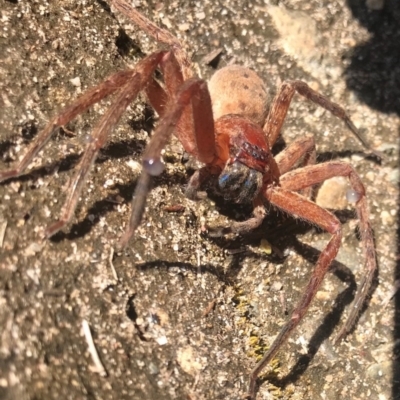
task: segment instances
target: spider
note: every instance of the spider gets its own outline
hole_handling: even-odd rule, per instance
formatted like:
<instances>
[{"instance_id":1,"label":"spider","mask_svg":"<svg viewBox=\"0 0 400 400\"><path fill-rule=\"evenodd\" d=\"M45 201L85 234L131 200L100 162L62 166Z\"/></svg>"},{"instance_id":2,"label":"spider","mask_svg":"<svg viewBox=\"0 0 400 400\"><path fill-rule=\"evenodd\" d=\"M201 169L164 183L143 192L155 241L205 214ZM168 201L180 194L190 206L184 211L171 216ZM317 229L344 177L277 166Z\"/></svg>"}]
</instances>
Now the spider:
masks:
<instances>
[{"instance_id":1,"label":"spider","mask_svg":"<svg viewBox=\"0 0 400 400\"><path fill-rule=\"evenodd\" d=\"M71 181L60 219L45 229L45 237L50 237L63 228L71 220L81 192L95 158L129 104L144 90L148 100L161 119L143 155L143 171L137 183L133 199L131 217L124 234L119 243L120 248L126 246L141 222L147 195L150 189L151 177L161 174L164 168L161 153L172 133L178 138L187 152L197 158L204 166L195 172L190 179L185 193L192 199L199 199L202 186L213 177L217 177L219 186L228 200L238 203L250 202L254 205L253 217L246 221L233 223L227 231L242 234L258 227L266 216L265 205L270 204L296 218L300 218L330 233L331 239L320 255L302 296L292 312L289 321L285 324L267 352L250 373L247 396L254 400L257 390L257 378L301 321L338 252L341 242L341 224L333 214L314 203L310 198L311 188L327 179L337 176L347 177L352 187L352 197L359 220L359 229L364 252L365 273L357 292L348 319L339 332L337 342L351 331L368 295L377 266L373 236L364 186L353 167L345 162L333 161L317 164L315 145L312 135L298 138L275 157L270 152L278 138L293 96L297 93L339 117L363 144L367 145L342 107L312 89L303 81L287 81L282 84L271 103L263 81L253 70L236 65L226 66L215 73L208 83L196 77L190 60L179 40L150 21L124 0L110 0L111 5L159 42L168 46L168 50L156 52L147 56L133 68L116 73L85 93L55 116L37 136L20 162L13 168L0 172L0 181L20 176L56 130L64 125L96 103L114 93L116 98L94 129L75 174ZM162 82L155 78L156 69L162 73Z\"/></svg>"}]
</instances>

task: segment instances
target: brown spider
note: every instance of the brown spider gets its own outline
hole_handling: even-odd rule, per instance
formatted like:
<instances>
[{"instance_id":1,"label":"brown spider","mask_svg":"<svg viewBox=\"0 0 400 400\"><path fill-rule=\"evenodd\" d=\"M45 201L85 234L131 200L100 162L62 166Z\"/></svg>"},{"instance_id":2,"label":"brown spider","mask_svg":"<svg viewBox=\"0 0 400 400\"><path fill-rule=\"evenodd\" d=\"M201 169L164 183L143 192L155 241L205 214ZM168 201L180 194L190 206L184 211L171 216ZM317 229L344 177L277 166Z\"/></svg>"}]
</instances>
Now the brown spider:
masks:
<instances>
[{"instance_id":1,"label":"brown spider","mask_svg":"<svg viewBox=\"0 0 400 400\"><path fill-rule=\"evenodd\" d=\"M229 231L242 234L259 226L266 214L264 204L269 203L293 216L307 221L329 232L332 237L320 256L302 297L268 351L250 374L248 397L255 399L257 377L303 318L325 275L338 252L341 242L341 224L335 216L310 200L310 188L334 176L347 176L353 189L353 198L358 216L365 261L365 274L356 294L349 318L339 333L338 341L352 329L367 296L377 267L375 250L364 186L351 165L336 160L316 165L315 140L309 136L297 139L274 158L270 150L277 140L292 98L296 92L327 110L344 121L348 128L365 144L355 127L342 108L300 81L283 82L270 106L267 91L261 78L253 71L239 66L228 66L215 73L208 84L203 80L195 77L188 56L179 41L168 32L158 27L123 0L110 0L111 4L159 42L168 45L169 51L159 51L146 57L132 69L118 72L84 94L54 117L38 135L25 155L15 168L0 172L0 181L21 175L37 154L45 145L55 130L64 125L96 103L115 92L115 100L95 128L68 190L67 198L60 219L45 230L46 238L54 235L71 220L83 186L99 150L127 107L141 91L145 92L151 105L160 116L160 121L143 155L143 172L137 184L132 206L131 219L119 245L125 247L141 221L152 175L159 175L163 170L161 152L171 135L175 134L186 151L206 165L192 175L187 190L188 197L196 198L203 183L213 176L218 176L218 182L226 197L236 202L253 202L255 215L247 221L232 224ZM153 77L157 67L163 74L163 84ZM293 169L301 159L302 167Z\"/></svg>"}]
</instances>

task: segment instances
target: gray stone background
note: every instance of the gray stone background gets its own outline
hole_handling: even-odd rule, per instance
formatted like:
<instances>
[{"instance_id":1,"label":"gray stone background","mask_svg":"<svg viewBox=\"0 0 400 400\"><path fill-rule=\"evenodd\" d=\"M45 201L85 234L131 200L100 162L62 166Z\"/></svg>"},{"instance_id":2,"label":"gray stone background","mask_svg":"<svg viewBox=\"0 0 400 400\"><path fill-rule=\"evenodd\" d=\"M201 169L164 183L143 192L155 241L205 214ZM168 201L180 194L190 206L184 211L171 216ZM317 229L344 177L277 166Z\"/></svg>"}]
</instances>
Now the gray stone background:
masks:
<instances>
[{"instance_id":1,"label":"gray stone background","mask_svg":"<svg viewBox=\"0 0 400 400\"><path fill-rule=\"evenodd\" d=\"M246 391L248 375L258 356L271 342L301 294L319 251L324 247L330 235L272 211L262 229L246 237L213 238L204 233L204 225L246 219L251 211L245 207L234 207L214 197L197 204L184 198L183 189L193 169L176 140L166 148L167 171L155 181L142 226L125 252L113 255L112 250L129 218L130 202L138 173L140 157L156 119L141 98L129 108L95 164L71 225L44 244L38 239L40 230L58 217L65 198L65 190L93 125L109 103L108 99L75 120L53 138L23 177L0 184L0 399L239 399ZM339 159L352 163L367 186L380 270L372 296L353 333L339 346L331 345L336 333L345 319L354 289L364 273L361 251L355 231L357 223L343 197L344 180L336 180L321 188L318 200L342 209L337 213L344 224L344 238L335 273L328 274L303 323L279 353L259 390L257 399L394 399L399 390L397 352L400 337L397 256L398 152L398 115L400 111L399 27L400 8L396 0L302 1L195 1L134 1L142 12L183 40L190 50L202 76L207 79L219 67L235 62L255 69L274 92L284 79L302 79L344 106L373 147L387 154L382 163L367 154L339 120L296 96L282 133L285 143L302 134L315 134L320 161ZM126 68L159 47L104 0L0 1L0 168L5 168L23 154L32 138L62 106L113 72ZM107 376L94 367L82 329L82 320L88 322ZM262 238L270 241L273 253L268 254ZM172 213L166 210L179 204L184 211Z\"/></svg>"}]
</instances>

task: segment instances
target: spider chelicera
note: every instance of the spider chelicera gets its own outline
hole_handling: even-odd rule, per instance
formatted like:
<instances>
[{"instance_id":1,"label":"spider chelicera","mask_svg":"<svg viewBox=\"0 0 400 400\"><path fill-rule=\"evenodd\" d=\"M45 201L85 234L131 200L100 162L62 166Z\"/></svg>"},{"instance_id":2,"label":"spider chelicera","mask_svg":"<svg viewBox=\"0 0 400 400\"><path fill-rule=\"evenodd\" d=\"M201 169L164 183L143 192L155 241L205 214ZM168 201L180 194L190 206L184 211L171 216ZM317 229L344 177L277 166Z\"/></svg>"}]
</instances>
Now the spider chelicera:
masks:
<instances>
[{"instance_id":1,"label":"spider chelicera","mask_svg":"<svg viewBox=\"0 0 400 400\"><path fill-rule=\"evenodd\" d=\"M213 176L218 176L218 183L226 198L236 203L253 202L254 216L246 221L233 223L229 230L239 234L249 231L259 226L266 215L265 204L268 203L293 216L307 221L331 234L331 239L320 255L303 295L272 345L250 374L248 397L256 397L256 379L302 319L337 253L341 243L341 224L333 214L314 203L310 198L310 188L334 176L346 176L349 180L353 191L352 196L359 221L359 230L364 251L365 273L357 292L347 321L339 333L340 340L352 329L367 296L377 267L375 250L364 186L353 167L345 162L333 161L317 164L314 139L310 136L300 137L273 158L271 150L278 138L291 101L296 92L339 117L356 136L365 144L343 108L313 90L303 81L287 81L282 84L271 103L267 89L259 76L250 69L235 65L225 67L216 72L208 83L196 77L188 56L180 42L170 33L154 24L123 0L110 0L112 6L169 49L151 54L138 63L134 68L115 73L95 87L89 90L55 116L37 136L25 155L15 168L0 172L0 182L21 175L56 130L64 125L96 103L114 93L115 99L92 133L68 190L67 198L59 220L48 227L45 232L46 238L54 235L71 220L81 192L95 158L129 104L144 90L148 100L161 119L143 155L143 171L138 181L133 201L131 219L118 246L125 247L141 221L152 176L161 174L164 166L160 153L173 133L187 151L205 165L190 178L186 192L190 198L196 199L203 184ZM162 82L155 78L156 68L162 73Z\"/></svg>"}]
</instances>

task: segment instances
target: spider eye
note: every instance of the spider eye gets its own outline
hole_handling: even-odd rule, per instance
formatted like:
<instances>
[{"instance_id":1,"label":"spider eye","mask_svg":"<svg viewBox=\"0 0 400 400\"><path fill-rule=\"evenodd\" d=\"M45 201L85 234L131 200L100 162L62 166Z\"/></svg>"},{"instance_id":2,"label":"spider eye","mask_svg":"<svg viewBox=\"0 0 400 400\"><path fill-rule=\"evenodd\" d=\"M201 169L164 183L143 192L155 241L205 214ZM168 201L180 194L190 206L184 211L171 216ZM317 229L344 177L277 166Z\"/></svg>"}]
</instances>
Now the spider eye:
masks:
<instances>
[{"instance_id":1,"label":"spider eye","mask_svg":"<svg viewBox=\"0 0 400 400\"><path fill-rule=\"evenodd\" d=\"M164 170L164 164L161 158L152 158L150 159L144 159L143 162L143 166L147 173L152 176L157 176L161 174Z\"/></svg>"}]
</instances>

